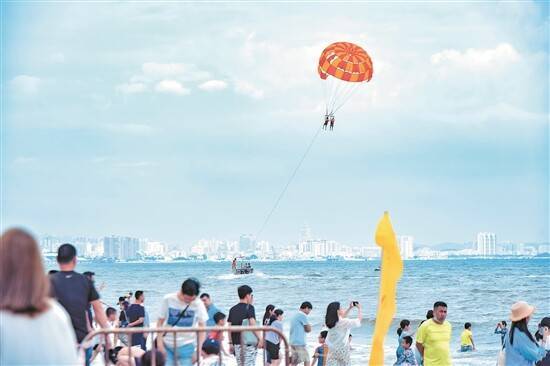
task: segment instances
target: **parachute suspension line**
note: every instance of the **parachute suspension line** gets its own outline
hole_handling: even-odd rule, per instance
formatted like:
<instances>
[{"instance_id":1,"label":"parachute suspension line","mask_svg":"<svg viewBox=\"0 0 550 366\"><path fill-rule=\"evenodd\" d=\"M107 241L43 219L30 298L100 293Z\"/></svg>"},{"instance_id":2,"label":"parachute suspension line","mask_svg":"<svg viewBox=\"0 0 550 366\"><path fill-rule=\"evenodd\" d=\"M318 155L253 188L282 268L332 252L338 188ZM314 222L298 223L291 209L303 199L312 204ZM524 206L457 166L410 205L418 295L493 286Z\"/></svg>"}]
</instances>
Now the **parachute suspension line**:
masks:
<instances>
[{"instance_id":1,"label":"parachute suspension line","mask_svg":"<svg viewBox=\"0 0 550 366\"><path fill-rule=\"evenodd\" d=\"M336 81L336 78L334 78L333 84L334 82L335 86L331 95L331 99L330 104L328 109L330 114L333 114L335 102L336 102L339 92L342 87L345 87L345 84L341 82Z\"/></svg>"},{"instance_id":2,"label":"parachute suspension line","mask_svg":"<svg viewBox=\"0 0 550 366\"><path fill-rule=\"evenodd\" d=\"M343 85L340 91L337 92L334 99L333 103L331 107L331 113L334 113L337 108L338 110L338 106L340 106L340 102L343 98L343 97L348 95L349 91L355 87L355 83L351 83L343 82L341 84Z\"/></svg>"},{"instance_id":3,"label":"parachute suspension line","mask_svg":"<svg viewBox=\"0 0 550 366\"><path fill-rule=\"evenodd\" d=\"M328 114L331 112L330 109L331 104L334 97L334 91L336 84L333 79L333 78L328 77L325 81L325 86L326 96L325 100L326 104L326 114Z\"/></svg>"},{"instance_id":4,"label":"parachute suspension line","mask_svg":"<svg viewBox=\"0 0 550 366\"><path fill-rule=\"evenodd\" d=\"M303 162L307 156L322 129L323 125L321 124L313 137L304 153L287 182L282 191L279 195L275 203L268 214L263 223L260 229L255 236L256 240L262 233L269 221L272 215L278 206L280 202L297 173Z\"/></svg>"},{"instance_id":5,"label":"parachute suspension line","mask_svg":"<svg viewBox=\"0 0 550 366\"><path fill-rule=\"evenodd\" d=\"M333 113L335 113L353 96L358 89L359 83L356 83L356 84L352 86L345 97L341 98L341 101L334 110Z\"/></svg>"},{"instance_id":6,"label":"parachute suspension line","mask_svg":"<svg viewBox=\"0 0 550 366\"><path fill-rule=\"evenodd\" d=\"M335 103L341 88L346 86L342 84L344 83L338 81L338 79L330 77L330 81L333 85L332 90L330 93L329 100L327 105L328 113L331 114L334 112L334 103Z\"/></svg>"}]
</instances>

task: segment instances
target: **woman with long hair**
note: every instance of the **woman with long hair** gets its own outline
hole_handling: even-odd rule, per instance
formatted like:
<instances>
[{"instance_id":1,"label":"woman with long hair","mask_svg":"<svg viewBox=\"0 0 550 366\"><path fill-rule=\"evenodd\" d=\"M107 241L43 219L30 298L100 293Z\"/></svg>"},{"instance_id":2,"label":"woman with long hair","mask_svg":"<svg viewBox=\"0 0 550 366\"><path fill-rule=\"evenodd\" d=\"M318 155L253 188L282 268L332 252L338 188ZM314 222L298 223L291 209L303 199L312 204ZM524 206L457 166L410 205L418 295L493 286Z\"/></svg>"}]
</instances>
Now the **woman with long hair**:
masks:
<instances>
[{"instance_id":1,"label":"woman with long hair","mask_svg":"<svg viewBox=\"0 0 550 366\"><path fill-rule=\"evenodd\" d=\"M280 351L280 338L278 334L274 332L268 331L265 337L265 346L266 352L269 356L270 361L265 363L272 366L278 366L280 363L279 353ZM280 309L275 309L271 317L268 325L277 329L283 334L283 316L284 312Z\"/></svg>"},{"instance_id":2,"label":"woman with long hair","mask_svg":"<svg viewBox=\"0 0 550 366\"><path fill-rule=\"evenodd\" d=\"M28 365L32 364L51 365L74 365L79 364L77 353L77 341L69 316L60 304L49 296L49 281L44 269L40 252L35 239L26 231L19 229L10 229L3 233L0 239L0 317L2 321L0 328L0 365Z\"/></svg>"},{"instance_id":3,"label":"woman with long hair","mask_svg":"<svg viewBox=\"0 0 550 366\"><path fill-rule=\"evenodd\" d=\"M505 352L505 366L533 366L536 362L540 360L545 356L546 352L544 348L538 345L535 339L528 328L528 323L536 308L523 301L519 301L512 305L510 319L512 322L510 329L505 338L504 346Z\"/></svg>"},{"instance_id":4,"label":"woman with long hair","mask_svg":"<svg viewBox=\"0 0 550 366\"><path fill-rule=\"evenodd\" d=\"M263 318L262 324L265 326L269 326L270 322L270 320L274 312L275 308L275 306L271 304L270 304L266 306L265 312Z\"/></svg>"},{"instance_id":5,"label":"woman with long hair","mask_svg":"<svg viewBox=\"0 0 550 366\"><path fill-rule=\"evenodd\" d=\"M325 324L328 329L326 343L329 349L326 366L346 366L350 365L350 348L349 341L350 329L356 327L360 327L362 318L362 308L360 302L353 301L347 309L342 309L339 302L333 302L328 305L325 318ZM349 313L355 306L357 309L357 319L347 319Z\"/></svg>"},{"instance_id":6,"label":"woman with long hair","mask_svg":"<svg viewBox=\"0 0 550 366\"><path fill-rule=\"evenodd\" d=\"M400 321L400 325L398 329L397 328L398 342L398 347L396 351L396 355L399 360L399 356L400 357L404 350L402 345L402 341L405 336L410 336L414 333L411 330L410 322L408 319L404 319Z\"/></svg>"},{"instance_id":7,"label":"woman with long hair","mask_svg":"<svg viewBox=\"0 0 550 366\"><path fill-rule=\"evenodd\" d=\"M271 304L270 304L266 306L265 311L263 316L262 325L265 326L270 326L271 322L271 318L274 314L275 306ZM265 363L269 365L270 365L272 360L269 352L265 352Z\"/></svg>"}]
</instances>

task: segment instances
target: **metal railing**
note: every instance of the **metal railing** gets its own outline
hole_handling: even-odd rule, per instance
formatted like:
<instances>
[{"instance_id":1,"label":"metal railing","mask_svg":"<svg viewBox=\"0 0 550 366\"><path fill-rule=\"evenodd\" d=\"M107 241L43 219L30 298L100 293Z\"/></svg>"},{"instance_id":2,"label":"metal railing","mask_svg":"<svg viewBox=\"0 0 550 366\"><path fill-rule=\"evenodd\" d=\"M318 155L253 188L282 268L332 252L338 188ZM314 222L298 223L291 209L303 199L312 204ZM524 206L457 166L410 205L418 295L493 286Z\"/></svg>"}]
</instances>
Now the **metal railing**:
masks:
<instances>
[{"instance_id":1,"label":"metal railing","mask_svg":"<svg viewBox=\"0 0 550 366\"><path fill-rule=\"evenodd\" d=\"M180 327L140 328L139 327L127 328L99 329L89 333L81 343L79 347L79 352L85 351L83 345L88 344L96 337L99 336L101 340L101 344L105 345L107 337L111 335L122 335L127 337L128 358L133 366L133 358L136 352L132 350L132 335L137 334L149 335L152 339L151 354L151 365L157 366L157 355L155 351L167 348L166 342L160 339L159 343L165 342L160 348L156 343L159 336L163 337L167 334L173 334L173 342L172 346L174 362L170 365L166 363L167 366L179 366L177 349L178 347L176 334L184 333L195 333L196 357L192 364L200 365L201 358L205 358L201 354L201 345L199 345L199 335L203 332L205 340L208 333L212 331L220 331L228 335L231 341L231 333L240 333L241 364L237 361L237 366L243 366L245 359L245 343L243 338L243 332L262 332L262 339L264 343L262 355L263 365L265 366L266 362L266 357L265 338L266 332L275 332L279 337L279 345L283 344L284 348L283 365L291 365L290 354L290 348L287 340L283 333L278 329L270 326L226 326L224 327L215 326L211 327L190 327L186 328ZM108 351L104 346L103 351L104 365L112 365ZM222 365L224 355L222 341L220 344L219 360ZM110 349L114 348L115 344L110 344Z\"/></svg>"}]
</instances>

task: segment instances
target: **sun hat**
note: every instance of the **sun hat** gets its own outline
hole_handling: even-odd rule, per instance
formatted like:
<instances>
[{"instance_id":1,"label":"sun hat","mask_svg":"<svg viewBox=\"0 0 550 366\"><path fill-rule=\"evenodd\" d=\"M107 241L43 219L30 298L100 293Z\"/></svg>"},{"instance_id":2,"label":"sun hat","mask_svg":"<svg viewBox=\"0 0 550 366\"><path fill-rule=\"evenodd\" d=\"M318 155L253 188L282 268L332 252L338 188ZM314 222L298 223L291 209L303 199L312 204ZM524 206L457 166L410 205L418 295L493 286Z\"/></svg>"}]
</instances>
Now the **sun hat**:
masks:
<instances>
[{"instance_id":1,"label":"sun hat","mask_svg":"<svg viewBox=\"0 0 550 366\"><path fill-rule=\"evenodd\" d=\"M514 322L518 321L532 315L535 310L535 307L531 305L524 301L519 301L515 303L511 306L510 320Z\"/></svg>"}]
</instances>

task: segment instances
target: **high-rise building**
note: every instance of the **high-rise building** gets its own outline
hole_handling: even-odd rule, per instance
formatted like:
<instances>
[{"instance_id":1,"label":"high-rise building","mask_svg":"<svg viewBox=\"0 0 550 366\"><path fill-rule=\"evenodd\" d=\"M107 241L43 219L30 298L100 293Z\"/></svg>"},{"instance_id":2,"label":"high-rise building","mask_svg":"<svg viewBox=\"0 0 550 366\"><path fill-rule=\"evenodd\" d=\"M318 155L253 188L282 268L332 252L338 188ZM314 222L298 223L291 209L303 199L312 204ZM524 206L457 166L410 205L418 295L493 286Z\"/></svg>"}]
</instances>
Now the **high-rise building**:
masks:
<instances>
[{"instance_id":1,"label":"high-rise building","mask_svg":"<svg viewBox=\"0 0 550 366\"><path fill-rule=\"evenodd\" d=\"M126 260L135 259L138 257L139 245L139 240L136 238L126 237L113 236L109 237L104 237L104 257L109 258L122 260Z\"/></svg>"},{"instance_id":2,"label":"high-rise building","mask_svg":"<svg viewBox=\"0 0 550 366\"><path fill-rule=\"evenodd\" d=\"M256 243L252 235L250 234L243 234L240 236L239 245L239 250L245 253L250 253L256 250Z\"/></svg>"},{"instance_id":3,"label":"high-rise building","mask_svg":"<svg viewBox=\"0 0 550 366\"><path fill-rule=\"evenodd\" d=\"M62 242L60 238L55 237L51 236L48 235L41 238L40 243L41 248L45 251L48 252L56 252L58 247L60 246Z\"/></svg>"},{"instance_id":4,"label":"high-rise building","mask_svg":"<svg viewBox=\"0 0 550 366\"><path fill-rule=\"evenodd\" d=\"M312 233L310 227L306 224L302 227L300 235L300 241L307 241L312 239Z\"/></svg>"},{"instance_id":5,"label":"high-rise building","mask_svg":"<svg viewBox=\"0 0 550 366\"><path fill-rule=\"evenodd\" d=\"M480 232L477 236L477 251L478 255L485 256L494 256L496 253L496 247L497 239L495 233L485 232Z\"/></svg>"},{"instance_id":6,"label":"high-rise building","mask_svg":"<svg viewBox=\"0 0 550 366\"><path fill-rule=\"evenodd\" d=\"M402 259L410 259L414 257L414 237L410 236L399 236L398 239L399 246Z\"/></svg>"}]
</instances>

